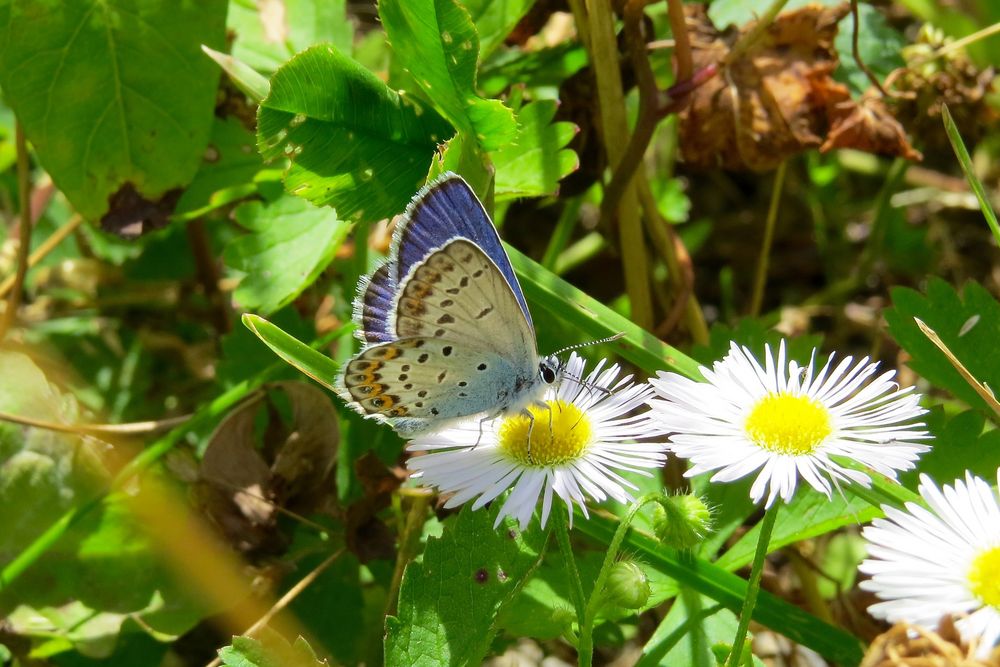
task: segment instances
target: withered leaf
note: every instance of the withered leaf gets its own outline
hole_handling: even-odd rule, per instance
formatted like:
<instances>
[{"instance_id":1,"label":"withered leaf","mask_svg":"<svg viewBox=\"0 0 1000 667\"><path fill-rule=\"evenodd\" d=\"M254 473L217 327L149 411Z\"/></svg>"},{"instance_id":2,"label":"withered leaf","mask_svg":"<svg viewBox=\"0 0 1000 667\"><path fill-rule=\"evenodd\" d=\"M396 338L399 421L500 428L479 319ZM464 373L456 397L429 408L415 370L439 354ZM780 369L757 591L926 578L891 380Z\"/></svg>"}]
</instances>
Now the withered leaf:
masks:
<instances>
[{"instance_id":1,"label":"withered leaf","mask_svg":"<svg viewBox=\"0 0 1000 667\"><path fill-rule=\"evenodd\" d=\"M718 31L710 22L703 4L685 4L695 69L715 64L721 68L718 76L692 91L688 106L680 114L680 146L684 160L694 167L762 171L772 170L789 157L815 147L844 145L920 159L890 115L870 108L855 113L856 102L851 99L848 88L831 78L839 60L834 44L839 22L848 12L848 4L828 8L815 4L779 15L747 49L732 53L733 47L757 25L752 21L738 30ZM826 138L833 127L839 131L836 139Z\"/></svg>"},{"instance_id":2,"label":"withered leaf","mask_svg":"<svg viewBox=\"0 0 1000 667\"><path fill-rule=\"evenodd\" d=\"M281 382L265 387L269 391L281 391L287 395L292 409L292 423L286 427L281 421L276 410L267 410L269 421L259 448L254 428L258 415L267 403L263 393L240 405L223 420L212 435L199 469L199 478L194 487L196 501L237 549L248 552L277 549L285 542L277 532L278 508L286 508L302 514L325 508L335 499L332 474L339 443L339 428L332 402L320 389L302 382Z\"/></svg>"},{"instance_id":3,"label":"withered leaf","mask_svg":"<svg viewBox=\"0 0 1000 667\"><path fill-rule=\"evenodd\" d=\"M832 123L827 139L819 149L823 152L836 148L852 148L880 155L897 156L916 161L922 160L922 155L911 146L901 125L892 115L881 98L867 95L858 103L851 102L831 111Z\"/></svg>"}]
</instances>

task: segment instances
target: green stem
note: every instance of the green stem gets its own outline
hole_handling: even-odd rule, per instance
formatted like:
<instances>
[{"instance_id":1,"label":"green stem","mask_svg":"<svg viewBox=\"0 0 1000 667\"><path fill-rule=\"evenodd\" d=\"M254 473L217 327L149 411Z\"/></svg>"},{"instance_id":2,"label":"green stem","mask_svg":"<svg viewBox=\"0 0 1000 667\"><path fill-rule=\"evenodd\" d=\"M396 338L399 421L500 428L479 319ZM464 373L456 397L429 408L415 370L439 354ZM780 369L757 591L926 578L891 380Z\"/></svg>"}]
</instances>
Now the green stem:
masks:
<instances>
[{"instance_id":1,"label":"green stem","mask_svg":"<svg viewBox=\"0 0 1000 667\"><path fill-rule=\"evenodd\" d=\"M100 506L115 492L122 488L132 477L150 466L168 452L188 434L214 422L235 405L285 367L285 363L280 361L273 364L253 378L241 382L196 412L191 419L168 432L134 458L117 473L111 482L107 491L98 494L66 512L0 571L0 593L8 588L24 571L38 560L64 536L71 527ZM354 325L348 324L316 341L312 346L318 349Z\"/></svg>"},{"instance_id":2,"label":"green stem","mask_svg":"<svg viewBox=\"0 0 1000 667\"><path fill-rule=\"evenodd\" d=\"M768 547L780 505L780 501L767 509L761 524L761 528L748 585L747 592L741 612L739 623L726 667L736 667L740 664L741 656L749 625L756 603L760 587L760 582Z\"/></svg>"},{"instance_id":3,"label":"green stem","mask_svg":"<svg viewBox=\"0 0 1000 667\"><path fill-rule=\"evenodd\" d=\"M769 261L777 215L784 183L787 166L787 159L779 164L775 175L770 203L766 219L764 238L761 245L750 308L750 316L755 318L759 315L765 290L769 265Z\"/></svg>"},{"instance_id":4,"label":"green stem","mask_svg":"<svg viewBox=\"0 0 1000 667\"><path fill-rule=\"evenodd\" d=\"M582 628L585 611L585 598L582 584L570 541L567 516L562 514L562 508L556 507L553 512L553 519L555 523L554 531L560 552L565 565L570 585L570 591L578 621ZM589 666L592 658L590 652L585 653L579 649L579 664Z\"/></svg>"},{"instance_id":5,"label":"green stem","mask_svg":"<svg viewBox=\"0 0 1000 667\"><path fill-rule=\"evenodd\" d=\"M583 665L583 657L586 652L588 659L592 655L593 645L592 635L594 622L602 601L603 592L622 543L634 518L640 509L647 504L658 501L663 495L658 492L652 492L639 499L621 520L608 546L604 560L587 604L585 612L581 617L580 638L578 648L578 654L580 658L580 664Z\"/></svg>"}]
</instances>

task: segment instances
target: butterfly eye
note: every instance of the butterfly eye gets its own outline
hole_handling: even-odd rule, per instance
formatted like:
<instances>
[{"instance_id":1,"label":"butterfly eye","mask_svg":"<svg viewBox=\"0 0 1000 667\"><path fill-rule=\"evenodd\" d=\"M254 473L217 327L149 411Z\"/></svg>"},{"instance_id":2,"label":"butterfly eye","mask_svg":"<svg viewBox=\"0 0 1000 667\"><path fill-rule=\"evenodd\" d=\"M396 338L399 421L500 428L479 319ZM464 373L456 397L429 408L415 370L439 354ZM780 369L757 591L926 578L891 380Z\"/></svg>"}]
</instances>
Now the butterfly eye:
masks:
<instances>
[{"instance_id":1,"label":"butterfly eye","mask_svg":"<svg viewBox=\"0 0 1000 667\"><path fill-rule=\"evenodd\" d=\"M556 377L556 372L552 367L542 363L540 366L540 373L543 380L546 384L551 384L555 381Z\"/></svg>"}]
</instances>

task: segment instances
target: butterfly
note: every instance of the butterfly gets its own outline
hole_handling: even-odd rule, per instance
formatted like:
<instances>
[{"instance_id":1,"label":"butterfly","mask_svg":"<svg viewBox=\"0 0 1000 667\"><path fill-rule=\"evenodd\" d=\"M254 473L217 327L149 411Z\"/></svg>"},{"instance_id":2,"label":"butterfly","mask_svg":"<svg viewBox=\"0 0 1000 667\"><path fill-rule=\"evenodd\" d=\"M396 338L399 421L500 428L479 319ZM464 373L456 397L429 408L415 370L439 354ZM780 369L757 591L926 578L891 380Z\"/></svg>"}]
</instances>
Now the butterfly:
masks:
<instances>
[{"instance_id":1,"label":"butterfly","mask_svg":"<svg viewBox=\"0 0 1000 667\"><path fill-rule=\"evenodd\" d=\"M563 369L556 355L540 357L528 305L493 223L470 186L459 176L448 172L418 191L396 228L387 261L359 282L353 317L365 347L344 365L335 385L340 396L357 412L393 427L402 437L411 438L437 431L462 418L483 414L485 419L519 412L540 401L546 387L558 381Z\"/></svg>"}]
</instances>

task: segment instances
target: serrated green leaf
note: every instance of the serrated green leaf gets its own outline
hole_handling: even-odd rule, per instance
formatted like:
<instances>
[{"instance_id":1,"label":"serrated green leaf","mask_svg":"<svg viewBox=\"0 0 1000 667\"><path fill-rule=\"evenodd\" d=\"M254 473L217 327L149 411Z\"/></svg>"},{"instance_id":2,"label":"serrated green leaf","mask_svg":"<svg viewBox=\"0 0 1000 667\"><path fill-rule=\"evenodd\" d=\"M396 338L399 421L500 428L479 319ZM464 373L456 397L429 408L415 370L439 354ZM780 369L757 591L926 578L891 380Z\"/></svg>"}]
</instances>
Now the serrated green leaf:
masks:
<instances>
[{"instance_id":1,"label":"serrated green leaf","mask_svg":"<svg viewBox=\"0 0 1000 667\"><path fill-rule=\"evenodd\" d=\"M884 313L891 335L912 357L908 365L935 386L944 389L971 406L992 412L982 397L962 377L936 345L921 332L913 318L919 318L935 331L944 343L976 379L995 390L1000 386L1000 348L995 344L1000 332L1000 306L990 293L976 282L966 283L961 296L948 283L938 278L932 278L928 284L926 296L907 288L897 287L891 291L893 307Z\"/></svg>"},{"instance_id":2,"label":"serrated green leaf","mask_svg":"<svg viewBox=\"0 0 1000 667\"><path fill-rule=\"evenodd\" d=\"M579 129L571 122L552 122L556 112L556 102L552 100L541 100L524 106L517 114L518 132L513 142L490 155L496 171L495 180L495 196L499 200L555 194L561 179L579 167L579 161L575 151L565 148Z\"/></svg>"},{"instance_id":3,"label":"serrated green leaf","mask_svg":"<svg viewBox=\"0 0 1000 667\"><path fill-rule=\"evenodd\" d=\"M446 524L441 538L429 540L422 560L408 565L401 584L397 616L386 618L385 664L415 666L480 664L488 649L493 635L494 620L501 606L514 595L525 578L538 563L546 536L533 524L526 533L519 530L516 521L508 517L495 529L493 523L501 504L494 503L492 509L474 511L466 504L459 515Z\"/></svg>"},{"instance_id":4,"label":"serrated green leaf","mask_svg":"<svg viewBox=\"0 0 1000 667\"><path fill-rule=\"evenodd\" d=\"M468 11L455 0L382 0L379 4L379 13L394 53L434 105L460 131L475 138L483 152L496 150L513 140L517 131L513 112L500 101L482 99L476 92L476 73L479 50L479 38Z\"/></svg>"},{"instance_id":5,"label":"serrated green leaf","mask_svg":"<svg viewBox=\"0 0 1000 667\"><path fill-rule=\"evenodd\" d=\"M483 63L479 75L479 88L487 95L497 95L514 83L523 84L530 89L541 88L556 90L561 83L587 65L588 57L586 50L577 41L567 41L554 46L526 52L515 47L498 53L487 62Z\"/></svg>"},{"instance_id":6,"label":"serrated green leaf","mask_svg":"<svg viewBox=\"0 0 1000 667\"><path fill-rule=\"evenodd\" d=\"M257 201L242 204L235 212L236 221L250 233L232 241L225 249L224 259L227 266L245 274L235 290L234 298L241 307L264 314L274 312L291 301L310 285L331 260L351 229L351 224L339 219L335 211L329 208L318 208L299 198L287 195L269 204Z\"/></svg>"},{"instance_id":7,"label":"serrated green leaf","mask_svg":"<svg viewBox=\"0 0 1000 667\"><path fill-rule=\"evenodd\" d=\"M316 204L334 206L341 219L376 221L401 211L424 180L438 143L448 139L454 132L435 111L422 108L388 88L382 81L331 46L319 45L301 53L278 70L271 80L271 91L258 109L258 147L265 160L289 160L284 180L287 190Z\"/></svg>"},{"instance_id":8,"label":"serrated green leaf","mask_svg":"<svg viewBox=\"0 0 1000 667\"><path fill-rule=\"evenodd\" d=\"M346 0L282 0L280 7L284 11L277 21L274 15L274 5L248 0L231 0L227 20L227 27L235 36L231 50L232 56L259 72L272 73L297 53L320 43L330 43L343 53L351 53L354 33L354 27L346 12Z\"/></svg>"},{"instance_id":9,"label":"serrated green leaf","mask_svg":"<svg viewBox=\"0 0 1000 667\"><path fill-rule=\"evenodd\" d=\"M282 359L328 389L334 390L333 383L337 375L338 367L336 363L325 355L298 340L264 318L250 314L244 314L242 318L243 324L255 334Z\"/></svg>"},{"instance_id":10,"label":"serrated green leaf","mask_svg":"<svg viewBox=\"0 0 1000 667\"><path fill-rule=\"evenodd\" d=\"M971 410L949 417L940 407L931 411L925 418L928 429L934 436L930 451L922 455L915 470L901 475L900 480L908 488L917 489L919 473L927 473L940 484L948 484L957 479L962 478L967 470L986 479L993 479L1000 464L1000 430L994 429L984 430L985 420L983 413Z\"/></svg>"},{"instance_id":11,"label":"serrated green leaf","mask_svg":"<svg viewBox=\"0 0 1000 667\"><path fill-rule=\"evenodd\" d=\"M535 0L463 0L464 5L475 24L480 43L480 59L486 59L496 48L500 46L520 20L534 4Z\"/></svg>"},{"instance_id":12,"label":"serrated green leaf","mask_svg":"<svg viewBox=\"0 0 1000 667\"><path fill-rule=\"evenodd\" d=\"M279 634L266 628L260 634L259 639L241 636L233 637L231 645L220 649L218 653L223 665L230 667L323 667L329 663L319 660L310 645L300 636L292 645Z\"/></svg>"},{"instance_id":13,"label":"serrated green leaf","mask_svg":"<svg viewBox=\"0 0 1000 667\"><path fill-rule=\"evenodd\" d=\"M42 164L79 213L93 221L109 212L109 198L128 184L147 200L158 200L169 191L187 184L198 168L212 124L219 68L201 53L202 44L218 49L224 44L226 1L220 0L180 4L166 0L151 0L140 5L122 0L89 0L54 4L45 0L0 3L0 82L5 100L17 115Z\"/></svg>"}]
</instances>

